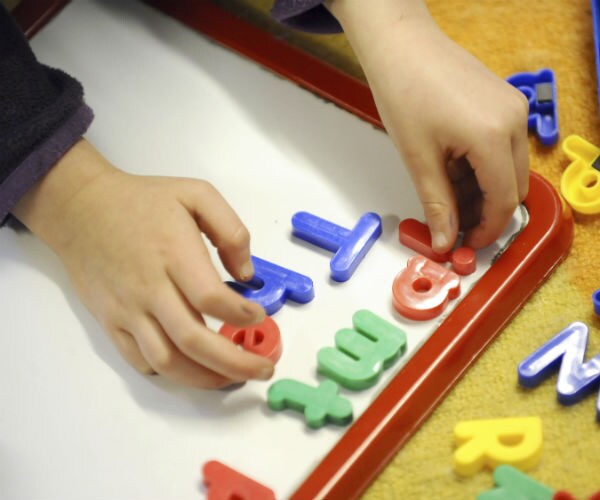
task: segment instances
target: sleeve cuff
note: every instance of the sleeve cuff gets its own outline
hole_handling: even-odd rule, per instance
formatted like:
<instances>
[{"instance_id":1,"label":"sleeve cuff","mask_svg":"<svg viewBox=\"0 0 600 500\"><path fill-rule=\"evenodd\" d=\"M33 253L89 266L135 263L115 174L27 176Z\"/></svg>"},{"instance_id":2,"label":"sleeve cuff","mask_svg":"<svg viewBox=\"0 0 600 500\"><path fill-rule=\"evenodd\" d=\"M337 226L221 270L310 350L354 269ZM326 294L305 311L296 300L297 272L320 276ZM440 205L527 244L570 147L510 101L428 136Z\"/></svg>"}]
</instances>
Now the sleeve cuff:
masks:
<instances>
[{"instance_id":1,"label":"sleeve cuff","mask_svg":"<svg viewBox=\"0 0 600 500\"><path fill-rule=\"evenodd\" d=\"M293 28L307 32L324 34L329 33L337 33L342 32L342 27L336 19L323 4L323 0L276 0L271 10L271 14L274 19Z\"/></svg>"},{"instance_id":2,"label":"sleeve cuff","mask_svg":"<svg viewBox=\"0 0 600 500\"><path fill-rule=\"evenodd\" d=\"M83 103L72 116L56 130L54 134L47 139L28 155L19 165L4 181L0 186L0 225L4 225L12 209L24 194L40 179L49 171L52 167L81 137L87 130L93 120L93 112L89 106Z\"/></svg>"}]
</instances>

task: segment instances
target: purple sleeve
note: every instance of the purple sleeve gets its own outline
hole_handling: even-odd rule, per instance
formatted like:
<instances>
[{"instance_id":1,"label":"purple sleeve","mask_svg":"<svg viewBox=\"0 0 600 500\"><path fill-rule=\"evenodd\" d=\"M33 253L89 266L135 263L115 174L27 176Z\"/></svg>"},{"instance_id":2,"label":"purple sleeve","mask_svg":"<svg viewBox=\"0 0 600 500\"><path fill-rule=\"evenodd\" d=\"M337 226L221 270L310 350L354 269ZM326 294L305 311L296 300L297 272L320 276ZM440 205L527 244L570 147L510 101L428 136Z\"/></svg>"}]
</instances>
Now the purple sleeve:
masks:
<instances>
[{"instance_id":1,"label":"purple sleeve","mask_svg":"<svg viewBox=\"0 0 600 500\"><path fill-rule=\"evenodd\" d=\"M274 19L291 27L299 30L316 33L337 33L343 31L339 23L323 4L323 0L275 0L271 10L271 14Z\"/></svg>"},{"instance_id":2,"label":"purple sleeve","mask_svg":"<svg viewBox=\"0 0 600 500\"><path fill-rule=\"evenodd\" d=\"M79 82L62 71L42 65L36 59L23 34L5 9L0 5L0 225L4 223L12 208L36 181L40 179L85 132L93 119L93 113L83 100L83 88Z\"/></svg>"},{"instance_id":3,"label":"purple sleeve","mask_svg":"<svg viewBox=\"0 0 600 500\"><path fill-rule=\"evenodd\" d=\"M82 104L80 108L62 124L48 137L25 157L4 180L0 186L0 225L4 224L12 209L23 195L76 143L86 131L93 119L93 112L86 104Z\"/></svg>"}]
</instances>

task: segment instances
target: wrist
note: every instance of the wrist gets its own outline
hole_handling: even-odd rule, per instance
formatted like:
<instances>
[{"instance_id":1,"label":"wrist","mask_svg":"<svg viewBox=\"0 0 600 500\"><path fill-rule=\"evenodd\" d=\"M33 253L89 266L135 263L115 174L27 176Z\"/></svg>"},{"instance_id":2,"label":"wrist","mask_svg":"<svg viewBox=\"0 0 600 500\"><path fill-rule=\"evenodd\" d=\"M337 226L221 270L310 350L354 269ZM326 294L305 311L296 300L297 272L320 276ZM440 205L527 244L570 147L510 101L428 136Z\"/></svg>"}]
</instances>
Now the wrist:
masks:
<instances>
[{"instance_id":1,"label":"wrist","mask_svg":"<svg viewBox=\"0 0 600 500\"><path fill-rule=\"evenodd\" d=\"M83 193L87 187L103 176L117 170L97 152L93 146L82 138L50 169L46 175L35 184L29 190L19 201L12 210L12 214L26 226L34 234L56 251L65 244L68 237L68 221L66 216L73 201Z\"/></svg>"},{"instance_id":2,"label":"wrist","mask_svg":"<svg viewBox=\"0 0 600 500\"><path fill-rule=\"evenodd\" d=\"M361 65L366 66L374 54L381 50L390 50L397 51L403 48L398 46L386 47L389 33L394 40L407 30L412 30L411 26L415 26L418 30L436 25L423 0L378 0L374 2L366 2L362 0L325 0L324 5L336 18L341 25ZM414 46L409 50L416 50Z\"/></svg>"},{"instance_id":3,"label":"wrist","mask_svg":"<svg viewBox=\"0 0 600 500\"><path fill-rule=\"evenodd\" d=\"M377 29L386 29L391 26L397 26L403 22L422 21L433 22L424 0L378 0L374 2L366 2L362 0L324 0L324 5L336 18L345 29L347 28L352 32L362 33L368 38L379 31L371 31Z\"/></svg>"}]
</instances>

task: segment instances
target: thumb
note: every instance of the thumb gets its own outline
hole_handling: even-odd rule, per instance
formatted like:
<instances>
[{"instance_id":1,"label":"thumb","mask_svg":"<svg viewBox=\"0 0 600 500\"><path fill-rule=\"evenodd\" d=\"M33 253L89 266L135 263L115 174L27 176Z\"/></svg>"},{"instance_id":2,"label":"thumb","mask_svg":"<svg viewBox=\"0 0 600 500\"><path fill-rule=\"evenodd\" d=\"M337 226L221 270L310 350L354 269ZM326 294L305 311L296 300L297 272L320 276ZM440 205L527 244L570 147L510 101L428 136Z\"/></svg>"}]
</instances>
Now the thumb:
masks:
<instances>
[{"instance_id":1,"label":"thumb","mask_svg":"<svg viewBox=\"0 0 600 500\"><path fill-rule=\"evenodd\" d=\"M413 179L417 193L422 205L426 222L430 230L433 250L437 253L444 253L452 249L458 234L458 210L455 195L443 161L433 155L429 157L421 157Z\"/></svg>"}]
</instances>

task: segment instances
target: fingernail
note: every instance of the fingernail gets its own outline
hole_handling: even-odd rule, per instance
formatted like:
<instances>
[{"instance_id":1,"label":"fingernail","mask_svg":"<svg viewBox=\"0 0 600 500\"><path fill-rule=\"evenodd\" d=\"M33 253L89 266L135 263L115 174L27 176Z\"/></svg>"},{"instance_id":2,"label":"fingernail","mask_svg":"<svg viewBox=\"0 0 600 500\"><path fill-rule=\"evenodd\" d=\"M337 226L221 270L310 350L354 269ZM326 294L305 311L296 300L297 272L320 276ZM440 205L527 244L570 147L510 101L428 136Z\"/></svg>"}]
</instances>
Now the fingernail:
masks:
<instances>
[{"instance_id":1,"label":"fingernail","mask_svg":"<svg viewBox=\"0 0 600 500\"><path fill-rule=\"evenodd\" d=\"M244 314L248 316L254 316L257 318L257 322L263 320L264 316L263 312L255 307L252 307L248 306L245 302L243 303L242 304L241 309Z\"/></svg>"},{"instance_id":2,"label":"fingernail","mask_svg":"<svg viewBox=\"0 0 600 500\"><path fill-rule=\"evenodd\" d=\"M251 261L247 261L242 267L240 271L240 276L243 281L247 281L247 280L251 279L254 274L254 269L253 265Z\"/></svg>"},{"instance_id":3,"label":"fingernail","mask_svg":"<svg viewBox=\"0 0 600 500\"><path fill-rule=\"evenodd\" d=\"M234 391L242 387L246 384L245 380L240 382L231 382L231 383L220 388L221 391Z\"/></svg>"},{"instance_id":4,"label":"fingernail","mask_svg":"<svg viewBox=\"0 0 600 500\"><path fill-rule=\"evenodd\" d=\"M448 241L444 233L440 232L435 232L432 236L432 245L434 250L440 249L444 249L448 246Z\"/></svg>"},{"instance_id":5,"label":"fingernail","mask_svg":"<svg viewBox=\"0 0 600 500\"><path fill-rule=\"evenodd\" d=\"M259 372L258 377L259 380L267 380L271 378L273 374L273 369L271 368L264 368Z\"/></svg>"}]
</instances>

